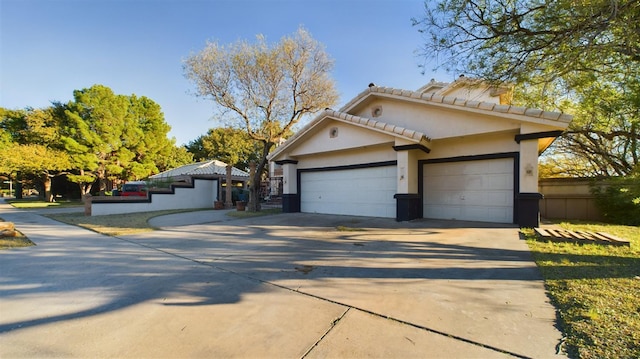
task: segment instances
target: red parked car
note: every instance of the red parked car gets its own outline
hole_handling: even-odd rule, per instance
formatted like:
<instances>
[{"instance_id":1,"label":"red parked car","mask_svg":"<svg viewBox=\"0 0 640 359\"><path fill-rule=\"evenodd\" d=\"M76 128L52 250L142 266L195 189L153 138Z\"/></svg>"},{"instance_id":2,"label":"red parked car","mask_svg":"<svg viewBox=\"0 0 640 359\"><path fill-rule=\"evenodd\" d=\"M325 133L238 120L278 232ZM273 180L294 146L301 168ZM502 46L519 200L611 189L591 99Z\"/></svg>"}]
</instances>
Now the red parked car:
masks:
<instances>
[{"instance_id":1,"label":"red parked car","mask_svg":"<svg viewBox=\"0 0 640 359\"><path fill-rule=\"evenodd\" d=\"M143 181L134 181L125 183L122 187L121 196L135 196L146 197L148 189L147 188L147 184Z\"/></svg>"}]
</instances>

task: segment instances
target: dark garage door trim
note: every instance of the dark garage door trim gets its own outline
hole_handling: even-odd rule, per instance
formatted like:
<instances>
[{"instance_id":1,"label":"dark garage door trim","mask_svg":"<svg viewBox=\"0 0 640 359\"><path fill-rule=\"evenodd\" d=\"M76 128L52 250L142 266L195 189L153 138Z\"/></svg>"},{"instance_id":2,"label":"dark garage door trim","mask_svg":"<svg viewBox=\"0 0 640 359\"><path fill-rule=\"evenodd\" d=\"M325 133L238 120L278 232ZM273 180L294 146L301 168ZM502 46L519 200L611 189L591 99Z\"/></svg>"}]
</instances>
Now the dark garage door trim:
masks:
<instances>
[{"instance_id":1,"label":"dark garage door trim","mask_svg":"<svg viewBox=\"0 0 640 359\"><path fill-rule=\"evenodd\" d=\"M292 201L291 208L287 211L292 212L300 212L301 204L301 195L302 191L301 184L301 177L302 173L309 172L331 171L342 170L347 170L380 167L393 166L397 166L397 162L395 159L391 161L375 162L369 163L335 166L309 168L297 169L296 175L297 183L297 194L289 196L288 201Z\"/></svg>"},{"instance_id":2,"label":"dark garage door trim","mask_svg":"<svg viewBox=\"0 0 640 359\"><path fill-rule=\"evenodd\" d=\"M418 161L418 192L420 196L420 202L424 203L424 165L429 164L473 161L510 158L513 159L513 186L514 190L513 223L518 223L518 217L516 201L517 194L519 193L519 152L506 152L504 153L500 153L466 156L430 159ZM424 216L422 205L419 209L419 218L423 218Z\"/></svg>"}]
</instances>

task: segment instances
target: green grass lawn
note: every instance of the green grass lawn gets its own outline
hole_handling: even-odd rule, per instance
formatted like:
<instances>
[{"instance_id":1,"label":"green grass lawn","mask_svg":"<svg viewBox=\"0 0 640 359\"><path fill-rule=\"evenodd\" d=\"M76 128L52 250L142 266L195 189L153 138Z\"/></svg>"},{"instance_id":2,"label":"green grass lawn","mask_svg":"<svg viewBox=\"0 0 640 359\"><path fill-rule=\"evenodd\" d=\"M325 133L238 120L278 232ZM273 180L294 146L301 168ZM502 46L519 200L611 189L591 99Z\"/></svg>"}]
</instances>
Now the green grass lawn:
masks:
<instances>
[{"instance_id":1,"label":"green grass lawn","mask_svg":"<svg viewBox=\"0 0 640 359\"><path fill-rule=\"evenodd\" d=\"M566 337L564 348L572 358L640 358L640 228L636 227L585 223L560 223L561 227L571 230L583 230L609 233L631 241L631 247L595 244L561 243L536 240L532 232L524 231L528 244L545 280L545 284L552 302L559 312L560 322Z\"/></svg>"},{"instance_id":2,"label":"green grass lawn","mask_svg":"<svg viewBox=\"0 0 640 359\"><path fill-rule=\"evenodd\" d=\"M167 210L163 211L159 211L135 213L106 215L100 216L85 216L84 213L73 213L51 214L45 215L48 217L64 223L70 224L86 228L102 234L113 236L132 234L152 231L156 229L148 224L148 220L154 217L170 214L184 212L191 212L194 210Z\"/></svg>"},{"instance_id":3,"label":"green grass lawn","mask_svg":"<svg viewBox=\"0 0 640 359\"><path fill-rule=\"evenodd\" d=\"M11 204L15 208L27 209L34 208L45 208L70 207L81 206L84 204L80 201L70 201L48 202L38 199L27 198L29 199L15 199L7 200L7 203Z\"/></svg>"}]
</instances>

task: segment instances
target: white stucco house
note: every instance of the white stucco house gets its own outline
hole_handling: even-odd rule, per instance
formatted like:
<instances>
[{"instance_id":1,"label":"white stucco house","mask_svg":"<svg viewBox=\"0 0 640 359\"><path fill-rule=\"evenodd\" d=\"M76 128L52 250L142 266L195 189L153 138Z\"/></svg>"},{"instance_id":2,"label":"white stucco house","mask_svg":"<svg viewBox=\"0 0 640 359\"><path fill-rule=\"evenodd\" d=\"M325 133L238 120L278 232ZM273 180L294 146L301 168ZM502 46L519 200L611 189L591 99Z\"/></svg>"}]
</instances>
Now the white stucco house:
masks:
<instances>
[{"instance_id":1,"label":"white stucco house","mask_svg":"<svg viewBox=\"0 0 640 359\"><path fill-rule=\"evenodd\" d=\"M155 180L191 182L194 177L198 178L217 179L223 184L226 178L227 164L224 162L216 160L209 160L207 161L199 162L185 165L153 175L148 178L151 180ZM232 181L235 183L242 183L244 188L245 184L249 179L249 173L232 166L231 171Z\"/></svg>"},{"instance_id":2,"label":"white stucco house","mask_svg":"<svg viewBox=\"0 0 640 359\"><path fill-rule=\"evenodd\" d=\"M145 181L150 187L145 197L127 197L119 196L93 197L90 202L89 211L85 210L93 216L102 215L132 213L176 209L215 208L215 204L223 198L223 188L226 188L227 163L215 160L210 160L186 165L154 175L149 177L149 181ZM231 178L233 185L245 187L250 174L232 166L231 171ZM156 188L152 182L160 181L170 183L169 188Z\"/></svg>"},{"instance_id":3,"label":"white stucco house","mask_svg":"<svg viewBox=\"0 0 640 359\"><path fill-rule=\"evenodd\" d=\"M432 81L417 91L410 91L371 85L339 110L326 109L270 155L270 159L282 170L283 211L388 217L401 221L426 218L512 223L529 227L539 225L538 203L541 196L538 192L538 156L568 125L573 117L566 114L508 105L510 89L491 86L481 81L462 77L450 84Z\"/></svg>"}]
</instances>

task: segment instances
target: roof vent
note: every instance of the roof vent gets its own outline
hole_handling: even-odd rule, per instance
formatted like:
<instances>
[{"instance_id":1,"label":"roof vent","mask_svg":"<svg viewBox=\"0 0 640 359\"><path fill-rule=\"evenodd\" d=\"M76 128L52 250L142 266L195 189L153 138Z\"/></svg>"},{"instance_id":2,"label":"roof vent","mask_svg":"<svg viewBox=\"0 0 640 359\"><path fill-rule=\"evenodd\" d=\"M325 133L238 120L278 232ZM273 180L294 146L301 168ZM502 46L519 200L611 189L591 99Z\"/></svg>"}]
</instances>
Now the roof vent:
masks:
<instances>
[{"instance_id":1,"label":"roof vent","mask_svg":"<svg viewBox=\"0 0 640 359\"><path fill-rule=\"evenodd\" d=\"M338 127L332 127L329 132L329 136L330 138L334 138L338 137Z\"/></svg>"},{"instance_id":2,"label":"roof vent","mask_svg":"<svg viewBox=\"0 0 640 359\"><path fill-rule=\"evenodd\" d=\"M368 87L375 87L376 86L375 83L373 83L373 82L369 84Z\"/></svg>"},{"instance_id":3,"label":"roof vent","mask_svg":"<svg viewBox=\"0 0 640 359\"><path fill-rule=\"evenodd\" d=\"M382 106L375 106L371 111L372 118L373 117L380 117L382 114Z\"/></svg>"}]
</instances>

